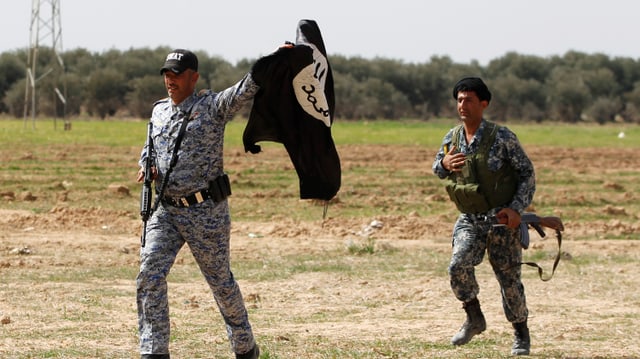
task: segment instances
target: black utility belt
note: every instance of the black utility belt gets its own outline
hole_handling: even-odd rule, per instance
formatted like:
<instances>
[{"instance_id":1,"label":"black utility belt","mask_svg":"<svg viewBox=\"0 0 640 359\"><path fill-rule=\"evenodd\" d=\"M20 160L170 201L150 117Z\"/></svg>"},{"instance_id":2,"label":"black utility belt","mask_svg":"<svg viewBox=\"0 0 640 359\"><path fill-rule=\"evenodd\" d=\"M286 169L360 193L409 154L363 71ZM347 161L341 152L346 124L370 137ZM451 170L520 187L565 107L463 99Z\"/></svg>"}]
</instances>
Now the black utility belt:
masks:
<instances>
[{"instance_id":1,"label":"black utility belt","mask_svg":"<svg viewBox=\"0 0 640 359\"><path fill-rule=\"evenodd\" d=\"M227 174L220 175L214 180L209 183L209 188L198 191L184 197L175 198L164 196L162 202L172 206L182 208L188 207L193 205L201 203L211 198L215 202L221 202L229 196L231 195L231 191L230 182Z\"/></svg>"}]
</instances>

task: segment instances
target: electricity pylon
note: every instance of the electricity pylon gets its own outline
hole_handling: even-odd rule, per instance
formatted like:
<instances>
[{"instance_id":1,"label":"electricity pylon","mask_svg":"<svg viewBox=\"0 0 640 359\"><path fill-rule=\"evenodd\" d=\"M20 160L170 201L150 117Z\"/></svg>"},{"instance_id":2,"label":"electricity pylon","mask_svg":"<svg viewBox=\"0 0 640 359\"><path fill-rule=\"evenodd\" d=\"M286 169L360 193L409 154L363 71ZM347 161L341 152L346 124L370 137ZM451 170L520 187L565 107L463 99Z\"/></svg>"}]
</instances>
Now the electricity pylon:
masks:
<instances>
[{"instance_id":1,"label":"electricity pylon","mask_svg":"<svg viewBox=\"0 0 640 359\"><path fill-rule=\"evenodd\" d=\"M24 122L26 126L28 116L31 116L33 129L35 128L36 106L36 93L38 82L46 76L51 74L54 78L53 84L54 88L53 96L54 100L54 127L56 126L57 108L58 100L62 105L62 114L65 130L70 130L70 124L66 118L66 88L65 67L62 57L62 35L60 11L60 0L32 0L32 8L30 28L30 40L26 73L26 83L24 107ZM45 41L50 42L54 57L42 71L38 67L38 53L41 45L45 45Z\"/></svg>"}]
</instances>

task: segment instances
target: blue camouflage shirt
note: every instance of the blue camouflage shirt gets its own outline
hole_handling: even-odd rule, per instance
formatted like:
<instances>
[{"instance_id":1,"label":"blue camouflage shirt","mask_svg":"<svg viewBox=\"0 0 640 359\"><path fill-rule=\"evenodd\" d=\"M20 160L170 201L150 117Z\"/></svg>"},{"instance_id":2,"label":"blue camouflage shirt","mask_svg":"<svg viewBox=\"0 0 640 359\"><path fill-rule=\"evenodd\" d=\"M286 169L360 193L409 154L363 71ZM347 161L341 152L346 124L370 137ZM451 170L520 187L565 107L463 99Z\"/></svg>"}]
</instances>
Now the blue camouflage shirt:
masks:
<instances>
[{"instance_id":1,"label":"blue camouflage shirt","mask_svg":"<svg viewBox=\"0 0 640 359\"><path fill-rule=\"evenodd\" d=\"M535 191L535 174L533 164L525 152L515 134L506 127L500 126L496 134L495 141L489 150L488 165L489 169L493 171L499 170L505 163L509 163L518 173L519 180L516 192L508 207L513 209L521 214L532 202ZM452 139L455 127L444 136L441 146L436 156L432 166L432 170L439 178L443 179L449 176L450 172L442 166L442 160L445 155L444 149L445 145L450 149L452 146ZM482 137L487 121L483 119L471 142L467 144L465 140L461 140L457 150L467 155L476 153L481 142ZM466 139L464 127L463 126L460 136L461 139Z\"/></svg>"},{"instance_id":2,"label":"blue camouflage shirt","mask_svg":"<svg viewBox=\"0 0 640 359\"><path fill-rule=\"evenodd\" d=\"M248 73L236 84L218 93L208 90L193 94L178 105L174 105L170 98L158 101L154 106L151 118L152 128L151 136L153 144L152 161L158 170L158 176L155 181L158 190L168 169L175 143L182 121L189 119L178 153L178 159L168 181L164 195L171 197L183 197L208 187L210 181L223 174L223 147L225 126L242 106L251 100L259 88ZM148 155L144 146L139 163L142 167Z\"/></svg>"}]
</instances>

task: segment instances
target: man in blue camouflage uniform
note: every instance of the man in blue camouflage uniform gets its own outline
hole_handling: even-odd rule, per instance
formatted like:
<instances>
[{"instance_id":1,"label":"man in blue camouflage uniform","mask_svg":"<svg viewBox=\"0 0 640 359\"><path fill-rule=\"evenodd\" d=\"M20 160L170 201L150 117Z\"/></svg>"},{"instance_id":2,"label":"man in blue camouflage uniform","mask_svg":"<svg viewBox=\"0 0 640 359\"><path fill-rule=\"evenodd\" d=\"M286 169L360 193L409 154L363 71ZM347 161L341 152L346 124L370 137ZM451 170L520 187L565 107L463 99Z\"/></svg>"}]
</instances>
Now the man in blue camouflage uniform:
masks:
<instances>
[{"instance_id":1,"label":"man in blue camouflage uniform","mask_svg":"<svg viewBox=\"0 0 640 359\"><path fill-rule=\"evenodd\" d=\"M454 345L468 344L472 337L486 330L486 324L478 299L479 288L475 275L475 267L481 263L486 252L501 289L503 309L507 320L513 324L515 337L512 351L512 355L528 355L530 350L530 338L527 324L528 312L519 264L522 258L519 227L522 213L531 203L535 190L535 176L533 166L514 133L505 127L496 125L483 119L483 113L491 99L491 93L480 78L471 77L460 80L453 89L453 96L457 103L457 110L462 124L450 130L445 136L432 166L433 171L439 178L447 180L447 192L461 213L453 228L452 255L449 267L450 282L454 295L462 302L467 318L459 332L451 340Z\"/></svg>"},{"instance_id":2,"label":"man in blue camouflage uniform","mask_svg":"<svg viewBox=\"0 0 640 359\"><path fill-rule=\"evenodd\" d=\"M233 86L218 93L208 90L195 94L195 86L199 77L197 56L190 51L179 49L169 53L161 70L169 97L156 103L153 108L151 134L153 149L147 153L146 146L141 155L140 166L144 164L147 156L151 156L157 192L169 167L178 132L183 121L188 121L176 162L170 175L160 204L147 223L146 243L141 249L140 271L137 277L137 301L139 320L140 350L141 358L169 358L170 322L166 278L180 249L187 243L212 292L226 325L231 347L237 358L259 358L259 349L255 342L245 305L238 285L231 271L229 262L230 216L226 195L231 194L223 170L223 145L225 125L244 104L251 100L259 88L249 74ZM136 178L140 183L144 177L144 166Z\"/></svg>"}]
</instances>

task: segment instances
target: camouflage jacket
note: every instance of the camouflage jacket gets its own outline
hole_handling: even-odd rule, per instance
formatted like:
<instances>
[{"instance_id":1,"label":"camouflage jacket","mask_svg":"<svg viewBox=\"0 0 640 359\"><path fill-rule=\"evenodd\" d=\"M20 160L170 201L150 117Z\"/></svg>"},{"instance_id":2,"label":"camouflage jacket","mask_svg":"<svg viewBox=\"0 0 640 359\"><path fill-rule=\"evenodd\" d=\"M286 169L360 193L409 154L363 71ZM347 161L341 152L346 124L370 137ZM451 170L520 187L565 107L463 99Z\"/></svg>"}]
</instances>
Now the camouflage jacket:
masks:
<instances>
[{"instance_id":1,"label":"camouflage jacket","mask_svg":"<svg viewBox=\"0 0 640 359\"><path fill-rule=\"evenodd\" d=\"M168 169L180 126L185 119L189 120L178 154L178 159L168 181L164 195L171 197L182 197L209 187L208 183L223 173L223 147L225 126L242 106L251 100L259 88L252 78L249 73L235 85L217 93L208 90L195 93L176 106L169 98L155 102L151 118L152 128L151 136L153 144L152 161L158 170L158 176L155 181L157 191ZM148 154L143 147L139 163L142 167Z\"/></svg>"}]
</instances>

